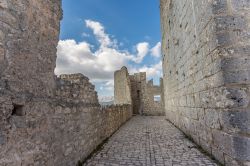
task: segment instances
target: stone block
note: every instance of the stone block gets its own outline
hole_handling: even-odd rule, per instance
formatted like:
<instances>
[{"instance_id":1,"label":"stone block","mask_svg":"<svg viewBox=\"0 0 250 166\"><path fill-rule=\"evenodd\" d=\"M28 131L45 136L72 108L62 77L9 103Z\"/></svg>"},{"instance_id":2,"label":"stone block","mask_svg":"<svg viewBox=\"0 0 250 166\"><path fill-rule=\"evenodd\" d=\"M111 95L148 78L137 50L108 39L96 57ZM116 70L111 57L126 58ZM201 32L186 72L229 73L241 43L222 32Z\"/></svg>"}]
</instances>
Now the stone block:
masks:
<instances>
[{"instance_id":1,"label":"stone block","mask_svg":"<svg viewBox=\"0 0 250 166\"><path fill-rule=\"evenodd\" d=\"M223 14L227 12L228 6L228 1L224 0L214 0L212 4L212 8L213 14Z\"/></svg>"},{"instance_id":2,"label":"stone block","mask_svg":"<svg viewBox=\"0 0 250 166\"><path fill-rule=\"evenodd\" d=\"M5 37L5 33L2 31L4 30L0 30L0 46L3 46L3 42Z\"/></svg>"},{"instance_id":3,"label":"stone block","mask_svg":"<svg viewBox=\"0 0 250 166\"><path fill-rule=\"evenodd\" d=\"M250 71L248 70L238 70L236 71L230 71L232 72L228 71L224 72L223 76L224 78L225 83L228 84L248 84L250 81Z\"/></svg>"},{"instance_id":4,"label":"stone block","mask_svg":"<svg viewBox=\"0 0 250 166\"><path fill-rule=\"evenodd\" d=\"M0 47L0 63L4 63L3 62L5 58L5 51L3 47L1 45ZM0 68L1 68L1 67L0 66Z\"/></svg>"},{"instance_id":5,"label":"stone block","mask_svg":"<svg viewBox=\"0 0 250 166\"><path fill-rule=\"evenodd\" d=\"M4 145L6 141L6 139L1 130L0 133L0 145Z\"/></svg>"},{"instance_id":6,"label":"stone block","mask_svg":"<svg viewBox=\"0 0 250 166\"><path fill-rule=\"evenodd\" d=\"M241 166L242 164L234 159L228 155L225 154L224 157L225 155L225 165L228 166L226 165L231 166Z\"/></svg>"},{"instance_id":7,"label":"stone block","mask_svg":"<svg viewBox=\"0 0 250 166\"><path fill-rule=\"evenodd\" d=\"M236 135L234 136L233 137L233 153L234 153L232 157L239 161L250 161L250 138L246 136Z\"/></svg>"},{"instance_id":8,"label":"stone block","mask_svg":"<svg viewBox=\"0 0 250 166\"><path fill-rule=\"evenodd\" d=\"M6 10L0 10L0 21L3 22L4 22L10 26L14 28L17 28L17 22L18 22L16 18L9 12Z\"/></svg>"},{"instance_id":9,"label":"stone block","mask_svg":"<svg viewBox=\"0 0 250 166\"><path fill-rule=\"evenodd\" d=\"M232 4L231 2L232 6L232 8L237 11L240 10L245 10L243 9L248 10L249 10L250 6L250 4L249 0L232 0Z\"/></svg>"},{"instance_id":10,"label":"stone block","mask_svg":"<svg viewBox=\"0 0 250 166\"><path fill-rule=\"evenodd\" d=\"M202 148L203 149L209 154L211 155L212 153L211 143L206 141L205 140L201 138L199 143Z\"/></svg>"},{"instance_id":11,"label":"stone block","mask_svg":"<svg viewBox=\"0 0 250 166\"><path fill-rule=\"evenodd\" d=\"M218 110L214 109L205 109L205 113L204 120L207 127L213 129L220 129L221 127L219 119L220 116L219 115L220 111L219 113Z\"/></svg>"},{"instance_id":12,"label":"stone block","mask_svg":"<svg viewBox=\"0 0 250 166\"><path fill-rule=\"evenodd\" d=\"M244 17L232 15L228 15L226 16L217 16L213 19L215 19L216 26L216 30L217 32L222 31L227 31L232 30L230 31L236 30L243 29L247 28L247 21Z\"/></svg>"},{"instance_id":13,"label":"stone block","mask_svg":"<svg viewBox=\"0 0 250 166\"><path fill-rule=\"evenodd\" d=\"M217 33L216 37L216 41L217 45L223 47L223 46L227 46L233 44L234 40L230 37L230 33L226 31L221 31L223 32Z\"/></svg>"},{"instance_id":14,"label":"stone block","mask_svg":"<svg viewBox=\"0 0 250 166\"><path fill-rule=\"evenodd\" d=\"M229 132L237 133L242 132L250 134L250 113L248 109L238 109L233 110L228 110L220 111L220 124L221 124L223 129Z\"/></svg>"},{"instance_id":15,"label":"stone block","mask_svg":"<svg viewBox=\"0 0 250 166\"><path fill-rule=\"evenodd\" d=\"M218 149L219 149L225 153L226 154L230 156L234 155L233 154L234 149L233 146L232 135L229 134L225 132L217 130L212 130L213 140L214 145L218 147Z\"/></svg>"},{"instance_id":16,"label":"stone block","mask_svg":"<svg viewBox=\"0 0 250 166\"><path fill-rule=\"evenodd\" d=\"M225 164L225 159L223 151L222 151L219 149L217 149L219 148L213 145L212 146L212 154L215 158L216 156L216 158L221 164Z\"/></svg>"},{"instance_id":17,"label":"stone block","mask_svg":"<svg viewBox=\"0 0 250 166\"><path fill-rule=\"evenodd\" d=\"M28 125L27 125L25 117L20 117L22 116L18 117L20 116L12 116L11 123L17 128L23 128L23 129L28 127Z\"/></svg>"},{"instance_id":18,"label":"stone block","mask_svg":"<svg viewBox=\"0 0 250 166\"><path fill-rule=\"evenodd\" d=\"M246 70L250 68L250 59L247 57L238 58L234 57L236 58L231 57L233 58L228 58L222 59L221 65L222 69L222 70L227 71L243 70ZM235 52L234 50L233 52Z\"/></svg>"},{"instance_id":19,"label":"stone block","mask_svg":"<svg viewBox=\"0 0 250 166\"><path fill-rule=\"evenodd\" d=\"M0 8L4 9L8 8L8 5L7 0L1 0L0 4Z\"/></svg>"}]
</instances>

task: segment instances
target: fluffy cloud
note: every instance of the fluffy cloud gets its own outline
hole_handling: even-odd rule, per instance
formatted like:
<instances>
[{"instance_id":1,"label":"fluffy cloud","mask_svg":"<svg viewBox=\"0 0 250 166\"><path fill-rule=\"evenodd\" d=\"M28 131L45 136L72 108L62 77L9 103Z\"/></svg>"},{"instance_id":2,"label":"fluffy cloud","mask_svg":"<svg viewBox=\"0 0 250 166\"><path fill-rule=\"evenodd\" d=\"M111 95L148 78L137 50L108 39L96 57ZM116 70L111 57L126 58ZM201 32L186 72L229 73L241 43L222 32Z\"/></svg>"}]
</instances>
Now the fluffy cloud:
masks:
<instances>
[{"instance_id":1,"label":"fluffy cloud","mask_svg":"<svg viewBox=\"0 0 250 166\"><path fill-rule=\"evenodd\" d=\"M151 51L151 55L153 55L155 57L161 57L161 42L159 42L149 51Z\"/></svg>"},{"instance_id":2,"label":"fluffy cloud","mask_svg":"<svg viewBox=\"0 0 250 166\"><path fill-rule=\"evenodd\" d=\"M148 54L149 50L149 43L145 42L141 42L143 43L138 43L136 46L137 52L138 52L136 57L133 57L132 60L137 63L141 63L145 56Z\"/></svg>"},{"instance_id":3,"label":"fluffy cloud","mask_svg":"<svg viewBox=\"0 0 250 166\"><path fill-rule=\"evenodd\" d=\"M106 47L111 45L112 44L111 40L107 34L105 33L104 28L101 23L95 21L89 20L85 20L86 27L90 28L93 32L97 39L101 45L101 47Z\"/></svg>"},{"instance_id":4,"label":"fluffy cloud","mask_svg":"<svg viewBox=\"0 0 250 166\"><path fill-rule=\"evenodd\" d=\"M105 90L108 91L113 92L114 88L114 81L112 80L108 81L103 82L101 87L100 88L101 90Z\"/></svg>"},{"instance_id":5,"label":"fluffy cloud","mask_svg":"<svg viewBox=\"0 0 250 166\"><path fill-rule=\"evenodd\" d=\"M120 69L122 65L127 65L128 60L130 56L125 52L121 52L116 50L112 48L103 48L95 52L91 52L91 46L85 42L77 43L73 40L62 40L58 42L57 53L57 66L55 72L57 75L65 73L65 74L76 73L83 73L87 76L93 80L104 80L113 79L113 71Z\"/></svg>"},{"instance_id":6,"label":"fluffy cloud","mask_svg":"<svg viewBox=\"0 0 250 166\"><path fill-rule=\"evenodd\" d=\"M128 66L128 67L132 74L134 70L134 72L146 71L149 77L159 75L160 77L161 68L159 64L161 63L150 66L149 67L145 65L141 67L135 68L131 65L131 61L138 64L142 62L145 56L147 56L150 51L153 56L157 45L154 48L150 49L149 43L145 42L138 43L135 47L137 52L135 55L126 50L119 50L118 46L119 44L116 39L111 39L109 35L105 33L105 29L101 23L95 21L89 20L85 20L86 27L91 29L100 46L96 51L93 51L93 46L88 43L84 41L80 42L71 39L65 40L60 40L58 44L57 51L57 65L55 71L56 75L64 74L77 73L82 73L90 78L96 84L100 85L100 90L113 91L113 79L114 71L119 69L123 66Z\"/></svg>"},{"instance_id":7,"label":"fluffy cloud","mask_svg":"<svg viewBox=\"0 0 250 166\"><path fill-rule=\"evenodd\" d=\"M145 65L141 67L137 68L133 68L131 69L131 73L145 72L147 73L147 77L150 78L162 77L162 61L159 62L159 63L151 65L152 66L147 66Z\"/></svg>"}]
</instances>

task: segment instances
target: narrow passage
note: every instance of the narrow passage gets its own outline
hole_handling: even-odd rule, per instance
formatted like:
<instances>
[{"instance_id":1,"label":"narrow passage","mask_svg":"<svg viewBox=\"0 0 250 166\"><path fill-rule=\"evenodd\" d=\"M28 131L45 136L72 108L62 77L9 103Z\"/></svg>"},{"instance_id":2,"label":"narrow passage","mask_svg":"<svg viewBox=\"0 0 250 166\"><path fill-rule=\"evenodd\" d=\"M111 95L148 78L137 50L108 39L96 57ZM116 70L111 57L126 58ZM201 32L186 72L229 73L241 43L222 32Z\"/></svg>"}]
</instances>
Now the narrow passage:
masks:
<instances>
[{"instance_id":1,"label":"narrow passage","mask_svg":"<svg viewBox=\"0 0 250 166\"><path fill-rule=\"evenodd\" d=\"M210 158L199 151L194 144L187 139L184 134L171 124L166 121L164 117L140 116L135 116L117 131L109 140L103 147L100 151L93 155L94 156L85 163L86 166L217 166Z\"/></svg>"}]
</instances>

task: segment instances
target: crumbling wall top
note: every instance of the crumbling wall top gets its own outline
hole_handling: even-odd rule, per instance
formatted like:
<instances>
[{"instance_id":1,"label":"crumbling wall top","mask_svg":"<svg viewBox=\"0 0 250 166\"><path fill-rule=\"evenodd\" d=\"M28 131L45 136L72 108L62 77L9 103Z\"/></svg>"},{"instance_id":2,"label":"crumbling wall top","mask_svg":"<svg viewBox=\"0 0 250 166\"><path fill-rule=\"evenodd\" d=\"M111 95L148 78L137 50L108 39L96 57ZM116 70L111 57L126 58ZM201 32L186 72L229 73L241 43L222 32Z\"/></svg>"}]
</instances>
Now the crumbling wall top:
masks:
<instances>
[{"instance_id":1,"label":"crumbling wall top","mask_svg":"<svg viewBox=\"0 0 250 166\"><path fill-rule=\"evenodd\" d=\"M88 82L89 80L89 78L80 73L75 73L77 74L63 74L58 77L59 78L62 80L71 82L72 83L81 83L85 81Z\"/></svg>"},{"instance_id":2,"label":"crumbling wall top","mask_svg":"<svg viewBox=\"0 0 250 166\"><path fill-rule=\"evenodd\" d=\"M98 101L98 96L96 91L95 90L95 86L89 82L89 78L88 78L82 74L78 73L76 74L64 74L59 76L56 81L57 85L57 87L56 96L63 99L72 99L72 100L86 103L99 104Z\"/></svg>"}]
</instances>

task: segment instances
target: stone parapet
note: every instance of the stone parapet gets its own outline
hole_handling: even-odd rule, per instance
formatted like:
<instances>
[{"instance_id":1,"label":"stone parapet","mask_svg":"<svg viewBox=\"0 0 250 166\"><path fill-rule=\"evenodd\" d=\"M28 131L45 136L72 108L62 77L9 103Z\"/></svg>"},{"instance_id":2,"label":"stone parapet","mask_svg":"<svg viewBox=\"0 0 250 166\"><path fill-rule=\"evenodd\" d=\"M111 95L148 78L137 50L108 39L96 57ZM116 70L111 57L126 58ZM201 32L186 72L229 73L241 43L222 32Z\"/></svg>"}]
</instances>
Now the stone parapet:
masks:
<instances>
[{"instance_id":1,"label":"stone parapet","mask_svg":"<svg viewBox=\"0 0 250 166\"><path fill-rule=\"evenodd\" d=\"M120 126L132 117L132 109L130 105L111 106L103 108L99 105L88 105L81 103L75 104L71 102L69 104L56 99L48 101L39 100L26 102L24 106L12 105L11 99L6 96L1 96L0 99L0 150L0 165L10 166L33 165L46 165L61 166L76 165L78 161L82 161L102 143L106 139L112 135Z\"/></svg>"}]
</instances>

